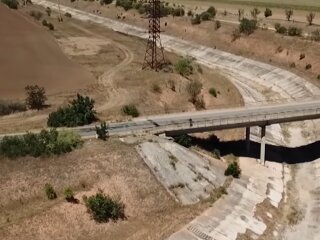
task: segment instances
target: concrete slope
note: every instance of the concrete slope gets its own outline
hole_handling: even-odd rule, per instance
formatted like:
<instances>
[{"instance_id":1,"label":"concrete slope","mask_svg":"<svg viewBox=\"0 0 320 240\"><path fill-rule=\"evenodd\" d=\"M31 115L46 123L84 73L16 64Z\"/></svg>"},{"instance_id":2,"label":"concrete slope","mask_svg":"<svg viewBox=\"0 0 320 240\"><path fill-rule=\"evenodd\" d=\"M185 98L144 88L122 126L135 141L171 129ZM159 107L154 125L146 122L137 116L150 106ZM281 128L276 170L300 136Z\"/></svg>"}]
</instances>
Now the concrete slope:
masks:
<instances>
[{"instance_id":1,"label":"concrete slope","mask_svg":"<svg viewBox=\"0 0 320 240\"><path fill-rule=\"evenodd\" d=\"M212 69L216 68L224 72L237 87L243 96L247 105L258 104L266 102L284 102L298 100L302 99L307 100L320 95L320 90L315 86L304 79L292 73L274 66L218 50L214 49L166 35L162 35L162 42L165 49L182 55L188 55L195 58L198 62ZM127 24L61 5L62 12L70 12L76 18L81 20L94 22L119 32L146 39L148 35L146 30L138 27ZM267 139L269 143L279 144L283 143L285 139L282 128L278 125L273 125L267 132ZM295 141L302 138L300 126L292 125L293 129L299 128L299 130L294 132L299 136L293 136L284 143L291 146L301 145L303 141ZM43 6L57 10L58 8L56 3L43 0L35 0L34 2ZM253 136L259 136L259 128L254 128L252 132ZM312 121L306 124L312 126ZM262 94L267 91L269 94Z\"/></svg>"},{"instance_id":2,"label":"concrete slope","mask_svg":"<svg viewBox=\"0 0 320 240\"><path fill-rule=\"evenodd\" d=\"M37 24L31 19L14 10L11 10L0 2L0 15L1 17L0 26L0 95L2 100L23 97L25 96L24 88L28 85L37 84L44 87L49 94L81 88L93 82L94 77L80 66L70 61L63 53L53 38L44 27Z\"/></svg>"}]
</instances>

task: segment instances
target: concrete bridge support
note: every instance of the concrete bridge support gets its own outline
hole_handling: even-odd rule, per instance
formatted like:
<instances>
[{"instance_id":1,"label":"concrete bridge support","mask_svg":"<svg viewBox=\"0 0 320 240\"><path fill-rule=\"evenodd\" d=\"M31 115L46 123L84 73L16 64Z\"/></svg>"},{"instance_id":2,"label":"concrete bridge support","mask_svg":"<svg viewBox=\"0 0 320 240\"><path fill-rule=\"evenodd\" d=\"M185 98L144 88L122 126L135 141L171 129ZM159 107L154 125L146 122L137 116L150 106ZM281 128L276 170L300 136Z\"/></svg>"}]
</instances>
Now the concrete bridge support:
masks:
<instances>
[{"instance_id":1,"label":"concrete bridge support","mask_svg":"<svg viewBox=\"0 0 320 240\"><path fill-rule=\"evenodd\" d=\"M249 153L250 151L250 127L246 127L246 152Z\"/></svg>"},{"instance_id":2,"label":"concrete bridge support","mask_svg":"<svg viewBox=\"0 0 320 240\"><path fill-rule=\"evenodd\" d=\"M266 131L266 126L261 126L261 137L260 152L260 160L261 164L265 165L265 149L266 141L265 137Z\"/></svg>"}]
</instances>

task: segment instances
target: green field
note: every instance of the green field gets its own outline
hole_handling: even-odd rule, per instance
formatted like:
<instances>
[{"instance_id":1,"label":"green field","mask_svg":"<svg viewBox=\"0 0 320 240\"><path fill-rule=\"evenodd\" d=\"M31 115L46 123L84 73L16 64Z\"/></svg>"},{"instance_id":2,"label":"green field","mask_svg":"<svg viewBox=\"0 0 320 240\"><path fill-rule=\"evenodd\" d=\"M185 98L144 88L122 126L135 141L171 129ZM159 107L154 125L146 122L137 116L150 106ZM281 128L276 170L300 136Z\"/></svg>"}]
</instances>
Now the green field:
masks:
<instances>
[{"instance_id":1,"label":"green field","mask_svg":"<svg viewBox=\"0 0 320 240\"><path fill-rule=\"evenodd\" d=\"M244 5L261 7L282 8L290 8L298 10L315 11L316 11L320 12L320 0L202 0L200 1L207 2L220 3L231 4ZM189 0L185 0L183 1L187 1Z\"/></svg>"}]
</instances>

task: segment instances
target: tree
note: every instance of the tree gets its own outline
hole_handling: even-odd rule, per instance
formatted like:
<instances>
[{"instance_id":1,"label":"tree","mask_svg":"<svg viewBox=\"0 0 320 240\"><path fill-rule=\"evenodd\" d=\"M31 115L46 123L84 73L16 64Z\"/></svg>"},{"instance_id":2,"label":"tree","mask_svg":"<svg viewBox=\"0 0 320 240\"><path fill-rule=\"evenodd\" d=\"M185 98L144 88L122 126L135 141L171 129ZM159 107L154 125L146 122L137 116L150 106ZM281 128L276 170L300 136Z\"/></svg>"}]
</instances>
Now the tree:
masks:
<instances>
[{"instance_id":1,"label":"tree","mask_svg":"<svg viewBox=\"0 0 320 240\"><path fill-rule=\"evenodd\" d=\"M246 19L248 18L243 18L240 23L239 28L240 33L245 33L243 34L249 35L251 34L256 30L257 26L257 21L253 19L252 20Z\"/></svg>"},{"instance_id":2,"label":"tree","mask_svg":"<svg viewBox=\"0 0 320 240\"><path fill-rule=\"evenodd\" d=\"M254 19L257 19L257 16L262 12L257 8L253 8L255 9L251 10L251 14Z\"/></svg>"},{"instance_id":3,"label":"tree","mask_svg":"<svg viewBox=\"0 0 320 240\"><path fill-rule=\"evenodd\" d=\"M46 10L47 15L50 17L51 15L52 9L51 11L50 7L47 7Z\"/></svg>"},{"instance_id":4,"label":"tree","mask_svg":"<svg viewBox=\"0 0 320 240\"><path fill-rule=\"evenodd\" d=\"M315 17L315 13L311 12L306 16L306 17L309 24L310 25L314 24L313 23L313 21Z\"/></svg>"},{"instance_id":5,"label":"tree","mask_svg":"<svg viewBox=\"0 0 320 240\"><path fill-rule=\"evenodd\" d=\"M215 18L217 11L215 8L216 7L210 6L207 10L207 12L211 14L212 18Z\"/></svg>"},{"instance_id":6,"label":"tree","mask_svg":"<svg viewBox=\"0 0 320 240\"><path fill-rule=\"evenodd\" d=\"M286 9L285 12L286 17L287 21L291 21L290 20L293 14L293 10L291 9Z\"/></svg>"},{"instance_id":7,"label":"tree","mask_svg":"<svg viewBox=\"0 0 320 240\"><path fill-rule=\"evenodd\" d=\"M45 89L42 87L37 86L39 85L28 85L25 89L27 96L26 101L26 105L31 109L35 109L39 110L43 108L45 106L45 102L47 99L46 95L45 94Z\"/></svg>"},{"instance_id":8,"label":"tree","mask_svg":"<svg viewBox=\"0 0 320 240\"><path fill-rule=\"evenodd\" d=\"M97 138L105 141L107 139L109 134L108 129L109 128L107 124L105 123L107 122L101 122L100 126L97 126L95 127L96 129Z\"/></svg>"},{"instance_id":9,"label":"tree","mask_svg":"<svg viewBox=\"0 0 320 240\"><path fill-rule=\"evenodd\" d=\"M238 19L240 22L243 17L244 15L244 9L238 9Z\"/></svg>"},{"instance_id":10,"label":"tree","mask_svg":"<svg viewBox=\"0 0 320 240\"><path fill-rule=\"evenodd\" d=\"M267 7L264 13L266 18L267 18L271 16L272 16L272 10L268 8Z\"/></svg>"}]
</instances>

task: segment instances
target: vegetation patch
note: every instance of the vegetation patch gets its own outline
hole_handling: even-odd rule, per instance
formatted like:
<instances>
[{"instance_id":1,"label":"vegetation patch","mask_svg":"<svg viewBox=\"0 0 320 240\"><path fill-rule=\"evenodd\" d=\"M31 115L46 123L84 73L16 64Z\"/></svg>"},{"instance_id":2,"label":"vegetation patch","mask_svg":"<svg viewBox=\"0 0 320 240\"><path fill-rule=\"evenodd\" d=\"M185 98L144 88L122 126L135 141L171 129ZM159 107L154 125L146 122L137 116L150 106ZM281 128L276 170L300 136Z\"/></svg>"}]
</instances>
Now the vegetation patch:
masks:
<instances>
[{"instance_id":1,"label":"vegetation patch","mask_svg":"<svg viewBox=\"0 0 320 240\"><path fill-rule=\"evenodd\" d=\"M77 93L77 98L71 101L71 103L66 107L61 107L55 112L50 113L47 123L48 127L70 127L81 126L89 124L97 120L95 115L96 113L94 109L94 105L95 101L87 96L83 96Z\"/></svg>"},{"instance_id":2,"label":"vegetation patch","mask_svg":"<svg viewBox=\"0 0 320 240\"><path fill-rule=\"evenodd\" d=\"M123 114L128 115L134 117L138 117L140 114L138 110L135 105L131 104L127 105L124 105L121 110Z\"/></svg>"},{"instance_id":3,"label":"vegetation patch","mask_svg":"<svg viewBox=\"0 0 320 240\"><path fill-rule=\"evenodd\" d=\"M243 18L240 22L239 29L240 33L245 33L243 34L249 35L253 33L257 28L257 21L254 19L250 19L250 20L246 18Z\"/></svg>"},{"instance_id":4,"label":"vegetation patch","mask_svg":"<svg viewBox=\"0 0 320 240\"><path fill-rule=\"evenodd\" d=\"M13 113L26 111L27 109L25 104L24 103L14 102L10 102L0 101L0 116L8 115Z\"/></svg>"},{"instance_id":5,"label":"vegetation patch","mask_svg":"<svg viewBox=\"0 0 320 240\"><path fill-rule=\"evenodd\" d=\"M107 122L101 122L100 125L95 127L96 129L97 138L106 141L109 136L109 130L108 132L109 126L105 123Z\"/></svg>"},{"instance_id":6,"label":"vegetation patch","mask_svg":"<svg viewBox=\"0 0 320 240\"><path fill-rule=\"evenodd\" d=\"M115 221L121 219L125 219L125 211L124 213L125 206L121 201L104 194L100 189L99 192L96 194L87 198L83 198L85 199L85 204L89 212L94 220L100 223L107 222L111 220Z\"/></svg>"},{"instance_id":7,"label":"vegetation patch","mask_svg":"<svg viewBox=\"0 0 320 240\"><path fill-rule=\"evenodd\" d=\"M52 185L48 183L46 183L44 188L45 192L46 195L49 200L53 200L57 198L57 195Z\"/></svg>"},{"instance_id":8,"label":"vegetation patch","mask_svg":"<svg viewBox=\"0 0 320 240\"><path fill-rule=\"evenodd\" d=\"M175 71L181 75L185 77L187 77L192 74L194 69L193 70L192 61L190 58L182 58L178 60L174 66Z\"/></svg>"},{"instance_id":9,"label":"vegetation patch","mask_svg":"<svg viewBox=\"0 0 320 240\"><path fill-rule=\"evenodd\" d=\"M0 1L9 7L9 8L14 9L18 9L19 2L16 0L2 0Z\"/></svg>"},{"instance_id":10,"label":"vegetation patch","mask_svg":"<svg viewBox=\"0 0 320 240\"><path fill-rule=\"evenodd\" d=\"M225 171L224 175L227 176L233 176L235 178L239 178L241 174L241 170L237 162L235 161L231 163L230 163Z\"/></svg>"},{"instance_id":11,"label":"vegetation patch","mask_svg":"<svg viewBox=\"0 0 320 240\"><path fill-rule=\"evenodd\" d=\"M3 137L0 141L0 155L5 157L12 158L27 156L39 157L42 156L58 155L70 152L78 147L82 146L82 141L79 135L71 131L65 131L59 132L54 129L48 130L43 130L38 134L30 133L20 136L7 136Z\"/></svg>"},{"instance_id":12,"label":"vegetation patch","mask_svg":"<svg viewBox=\"0 0 320 240\"><path fill-rule=\"evenodd\" d=\"M180 145L181 145L187 148L191 147L192 143L192 139L189 135L185 134L181 135L176 137L174 137L174 141Z\"/></svg>"}]
</instances>

